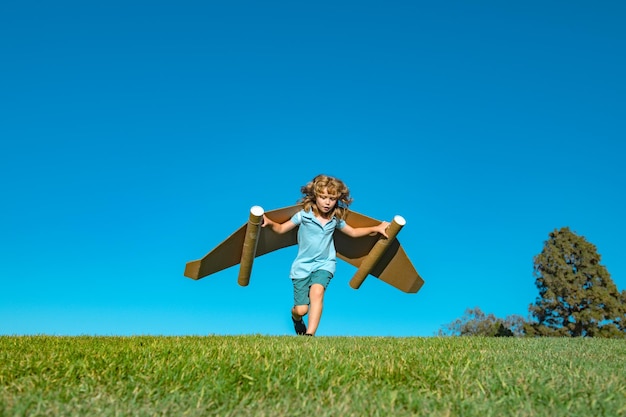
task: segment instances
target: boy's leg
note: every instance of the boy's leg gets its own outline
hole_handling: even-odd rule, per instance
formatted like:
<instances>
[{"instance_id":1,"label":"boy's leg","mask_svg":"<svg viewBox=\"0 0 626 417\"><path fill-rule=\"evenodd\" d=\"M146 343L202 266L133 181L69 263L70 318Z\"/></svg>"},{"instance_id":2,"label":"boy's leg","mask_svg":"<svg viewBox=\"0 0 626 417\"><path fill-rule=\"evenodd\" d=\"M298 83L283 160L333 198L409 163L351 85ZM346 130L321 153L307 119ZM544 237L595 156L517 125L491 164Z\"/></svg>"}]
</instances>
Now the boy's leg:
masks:
<instances>
[{"instance_id":1,"label":"boy's leg","mask_svg":"<svg viewBox=\"0 0 626 417\"><path fill-rule=\"evenodd\" d=\"M332 275L330 272L321 270L314 272L311 276L312 284L309 291L310 304L308 326L306 334L315 335L320 321L323 309L323 301L326 288L330 282Z\"/></svg>"},{"instance_id":2,"label":"boy's leg","mask_svg":"<svg viewBox=\"0 0 626 417\"><path fill-rule=\"evenodd\" d=\"M309 279L293 279L294 293L294 306L291 311L295 332L299 335L304 335L307 330L306 326L303 321L303 316L307 314L309 307L308 308L309 300L309 288L310 284Z\"/></svg>"},{"instance_id":3,"label":"boy's leg","mask_svg":"<svg viewBox=\"0 0 626 417\"><path fill-rule=\"evenodd\" d=\"M308 328L306 333L314 335L319 325L322 313L323 307L323 300L325 289L322 285L318 284L312 284L310 291L310 307L308 323Z\"/></svg>"}]
</instances>

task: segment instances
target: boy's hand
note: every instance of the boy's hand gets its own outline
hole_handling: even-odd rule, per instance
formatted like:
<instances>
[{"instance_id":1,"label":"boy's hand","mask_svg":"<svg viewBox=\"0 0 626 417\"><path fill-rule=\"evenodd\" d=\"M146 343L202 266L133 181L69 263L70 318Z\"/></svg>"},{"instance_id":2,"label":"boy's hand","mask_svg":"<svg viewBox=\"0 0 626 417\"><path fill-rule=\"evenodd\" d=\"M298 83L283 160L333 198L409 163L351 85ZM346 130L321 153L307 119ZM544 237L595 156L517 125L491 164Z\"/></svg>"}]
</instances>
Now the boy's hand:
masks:
<instances>
[{"instance_id":1,"label":"boy's hand","mask_svg":"<svg viewBox=\"0 0 626 417\"><path fill-rule=\"evenodd\" d=\"M274 222L272 222L264 213L263 216L263 222L261 226L264 227L268 226L272 227Z\"/></svg>"},{"instance_id":2,"label":"boy's hand","mask_svg":"<svg viewBox=\"0 0 626 417\"><path fill-rule=\"evenodd\" d=\"M384 238L388 238L387 232L386 231L388 227L390 224L389 222L383 221L377 227L377 231L384 236L386 237Z\"/></svg>"}]
</instances>

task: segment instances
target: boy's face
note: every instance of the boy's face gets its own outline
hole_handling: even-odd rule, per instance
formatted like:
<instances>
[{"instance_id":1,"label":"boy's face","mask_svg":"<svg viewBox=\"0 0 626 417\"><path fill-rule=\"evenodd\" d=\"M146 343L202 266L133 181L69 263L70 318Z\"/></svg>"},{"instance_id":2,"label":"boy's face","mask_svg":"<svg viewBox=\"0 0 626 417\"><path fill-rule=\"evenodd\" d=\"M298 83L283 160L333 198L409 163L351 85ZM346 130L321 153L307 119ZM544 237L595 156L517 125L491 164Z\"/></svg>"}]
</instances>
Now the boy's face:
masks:
<instances>
[{"instance_id":1,"label":"boy's face","mask_svg":"<svg viewBox=\"0 0 626 417\"><path fill-rule=\"evenodd\" d=\"M333 194L329 194L327 188L325 188L318 194L316 194L316 205L320 213L327 214L332 210L333 210L337 203L338 196Z\"/></svg>"}]
</instances>

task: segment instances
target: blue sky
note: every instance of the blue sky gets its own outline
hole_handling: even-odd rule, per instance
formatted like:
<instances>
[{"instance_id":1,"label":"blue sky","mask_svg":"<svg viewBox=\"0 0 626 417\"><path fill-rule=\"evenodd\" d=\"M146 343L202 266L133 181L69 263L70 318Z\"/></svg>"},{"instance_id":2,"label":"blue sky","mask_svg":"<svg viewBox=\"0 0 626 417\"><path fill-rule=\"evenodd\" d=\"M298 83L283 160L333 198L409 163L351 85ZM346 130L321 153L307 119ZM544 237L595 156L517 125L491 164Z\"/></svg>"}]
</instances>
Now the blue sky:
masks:
<instances>
[{"instance_id":1,"label":"blue sky","mask_svg":"<svg viewBox=\"0 0 626 417\"><path fill-rule=\"evenodd\" d=\"M288 273L295 247L256 258L249 287L238 287L236 266L196 282L182 276L186 262L200 258L246 221L250 206L259 205L268 210L294 204L301 186L320 172L336 176L348 183L354 199L351 209L385 221L400 213L408 222L398 237L426 283L418 294L406 294L371 277L356 291L347 285L356 268L341 262L328 292L318 335L430 336L474 305L500 317L512 314L526 315L537 294L532 263L552 229L567 226L597 246L603 262L620 290L626 289L626 269L623 262L626 211L624 158L626 133L626 5L622 2L543 1L343 2L150 2L134 1L98 2L5 2L0 8L0 174L2 181L0 212L0 334L115 335L293 334L289 313L293 297Z\"/></svg>"}]
</instances>

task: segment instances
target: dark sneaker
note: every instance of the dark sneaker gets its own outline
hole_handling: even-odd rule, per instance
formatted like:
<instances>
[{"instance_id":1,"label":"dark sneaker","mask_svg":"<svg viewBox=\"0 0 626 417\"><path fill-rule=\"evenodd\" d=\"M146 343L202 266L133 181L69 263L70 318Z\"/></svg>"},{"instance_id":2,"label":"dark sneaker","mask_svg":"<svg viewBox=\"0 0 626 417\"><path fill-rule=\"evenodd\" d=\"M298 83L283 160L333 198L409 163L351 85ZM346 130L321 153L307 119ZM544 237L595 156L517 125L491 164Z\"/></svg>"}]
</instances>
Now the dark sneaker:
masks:
<instances>
[{"instance_id":1,"label":"dark sneaker","mask_svg":"<svg viewBox=\"0 0 626 417\"><path fill-rule=\"evenodd\" d=\"M295 318L294 319L292 315L292 320L294 324L294 327L296 334L301 335L307 334L306 333L306 326L303 321L302 318L300 320L296 321Z\"/></svg>"}]
</instances>

